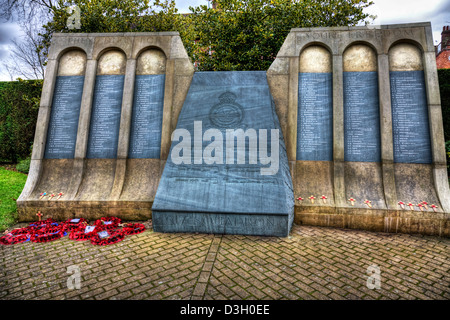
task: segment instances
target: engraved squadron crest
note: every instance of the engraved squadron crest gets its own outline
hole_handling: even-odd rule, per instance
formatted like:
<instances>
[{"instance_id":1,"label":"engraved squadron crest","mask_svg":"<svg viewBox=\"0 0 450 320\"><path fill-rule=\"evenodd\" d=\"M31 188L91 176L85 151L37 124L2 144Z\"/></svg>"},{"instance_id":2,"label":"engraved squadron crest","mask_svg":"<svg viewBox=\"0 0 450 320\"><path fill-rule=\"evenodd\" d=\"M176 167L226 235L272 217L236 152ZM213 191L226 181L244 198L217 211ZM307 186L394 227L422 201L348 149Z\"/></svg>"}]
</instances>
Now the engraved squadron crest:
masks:
<instances>
[{"instance_id":1,"label":"engraved squadron crest","mask_svg":"<svg viewBox=\"0 0 450 320\"><path fill-rule=\"evenodd\" d=\"M219 103L213 106L210 111L209 116L210 121L216 126L220 128L234 128L241 124L244 115L242 106L235 102L237 98L236 95L230 92L225 92L219 96Z\"/></svg>"}]
</instances>

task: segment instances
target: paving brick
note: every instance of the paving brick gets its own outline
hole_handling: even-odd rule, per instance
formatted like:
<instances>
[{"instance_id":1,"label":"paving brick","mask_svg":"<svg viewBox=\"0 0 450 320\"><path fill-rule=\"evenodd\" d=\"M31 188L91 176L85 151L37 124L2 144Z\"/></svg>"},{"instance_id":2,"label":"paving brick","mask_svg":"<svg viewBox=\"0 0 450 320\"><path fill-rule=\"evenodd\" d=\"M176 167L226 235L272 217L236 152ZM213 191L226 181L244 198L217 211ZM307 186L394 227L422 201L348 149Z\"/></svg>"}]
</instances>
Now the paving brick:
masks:
<instances>
[{"instance_id":1,"label":"paving brick","mask_svg":"<svg viewBox=\"0 0 450 320\"><path fill-rule=\"evenodd\" d=\"M199 282L205 283L208 282L209 276L210 276L210 272L204 271L203 270L200 274L198 281Z\"/></svg>"},{"instance_id":2,"label":"paving brick","mask_svg":"<svg viewBox=\"0 0 450 320\"><path fill-rule=\"evenodd\" d=\"M96 289L83 294L81 294L81 298L84 299L93 300L95 296L104 292L104 289L102 288L98 288ZM75 291L74 293L76 293Z\"/></svg>"},{"instance_id":3,"label":"paving brick","mask_svg":"<svg viewBox=\"0 0 450 320\"><path fill-rule=\"evenodd\" d=\"M95 299L98 300L103 300L108 299L117 294L118 294L118 291L116 289L112 289L112 290L105 292L101 294L95 296Z\"/></svg>"},{"instance_id":4,"label":"paving brick","mask_svg":"<svg viewBox=\"0 0 450 320\"><path fill-rule=\"evenodd\" d=\"M147 293L143 292L136 295L131 296L129 299L132 300L144 300L149 299L160 300L162 299L162 295L160 294L158 294L152 297L149 297Z\"/></svg>"},{"instance_id":5,"label":"paving brick","mask_svg":"<svg viewBox=\"0 0 450 320\"><path fill-rule=\"evenodd\" d=\"M450 239L399 234L372 233L363 231L301 226L294 225L289 238L241 236L236 235L164 234L147 231L139 235L131 236L112 246L102 247L64 239L44 244L27 243L14 246L0 246L0 299L95 299L336 299L429 299L450 300L450 282L448 275L450 268ZM69 265L81 266L82 286L80 290L67 290L66 281L70 275L66 272ZM370 290L366 287L367 267L373 264L378 265L381 271L381 289Z\"/></svg>"},{"instance_id":6,"label":"paving brick","mask_svg":"<svg viewBox=\"0 0 450 320\"><path fill-rule=\"evenodd\" d=\"M203 296L204 293L206 289L207 284L205 283L197 283L197 284L194 290L193 295L199 296Z\"/></svg>"}]
</instances>

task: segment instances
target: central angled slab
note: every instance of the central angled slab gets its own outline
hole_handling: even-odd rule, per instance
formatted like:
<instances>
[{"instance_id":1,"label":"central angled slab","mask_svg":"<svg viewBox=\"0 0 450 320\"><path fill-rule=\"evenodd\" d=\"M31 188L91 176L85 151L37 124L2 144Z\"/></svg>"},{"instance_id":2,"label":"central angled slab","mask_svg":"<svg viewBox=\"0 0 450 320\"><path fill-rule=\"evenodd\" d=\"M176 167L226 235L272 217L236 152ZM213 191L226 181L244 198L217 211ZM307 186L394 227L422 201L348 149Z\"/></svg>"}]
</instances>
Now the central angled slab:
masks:
<instances>
[{"instance_id":1,"label":"central angled slab","mask_svg":"<svg viewBox=\"0 0 450 320\"><path fill-rule=\"evenodd\" d=\"M179 117L176 130L172 136L172 144L169 157L163 172L152 208L153 229L157 232L194 232L228 234L279 236L288 236L293 220L294 200L292 184L284 141L264 71L233 72L203 72L195 73L190 88ZM251 143L252 138L245 137L245 147L238 149L238 138L227 139L227 131L237 132L239 128L245 133L256 133L257 143ZM223 139L222 156L219 148L210 153L212 146L220 146L220 138L207 136L210 132L220 133ZM238 155L245 155L244 161L237 163ZM222 160L211 163L209 155ZM267 146L268 157L265 157L264 146ZM181 150L181 144L191 147ZM184 158L184 162L180 164L180 156ZM234 161L229 161L232 154Z\"/></svg>"}]
</instances>

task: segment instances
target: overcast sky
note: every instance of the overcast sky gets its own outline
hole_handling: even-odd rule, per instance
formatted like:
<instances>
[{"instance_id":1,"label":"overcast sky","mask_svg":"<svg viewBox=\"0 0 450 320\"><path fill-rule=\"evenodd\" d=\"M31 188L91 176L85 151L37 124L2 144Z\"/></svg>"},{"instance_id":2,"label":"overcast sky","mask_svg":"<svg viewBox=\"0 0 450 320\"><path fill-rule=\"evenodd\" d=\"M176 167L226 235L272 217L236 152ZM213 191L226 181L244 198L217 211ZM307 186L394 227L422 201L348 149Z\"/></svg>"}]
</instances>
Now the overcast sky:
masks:
<instances>
[{"instance_id":1,"label":"overcast sky","mask_svg":"<svg viewBox=\"0 0 450 320\"><path fill-rule=\"evenodd\" d=\"M376 25L402 23L425 22L430 21L432 25L434 42L437 45L440 41L441 33L443 26L450 25L450 0L373 0L374 4L368 9L366 9L368 13L377 15L377 19L372 23ZM20 31L16 24L10 22L4 23L0 23L0 60L5 58L10 53L9 45L11 40L19 36ZM189 12L189 6L208 5L208 0L176 0L177 6L180 12ZM0 81L9 81L10 77L4 70L0 70Z\"/></svg>"}]
</instances>

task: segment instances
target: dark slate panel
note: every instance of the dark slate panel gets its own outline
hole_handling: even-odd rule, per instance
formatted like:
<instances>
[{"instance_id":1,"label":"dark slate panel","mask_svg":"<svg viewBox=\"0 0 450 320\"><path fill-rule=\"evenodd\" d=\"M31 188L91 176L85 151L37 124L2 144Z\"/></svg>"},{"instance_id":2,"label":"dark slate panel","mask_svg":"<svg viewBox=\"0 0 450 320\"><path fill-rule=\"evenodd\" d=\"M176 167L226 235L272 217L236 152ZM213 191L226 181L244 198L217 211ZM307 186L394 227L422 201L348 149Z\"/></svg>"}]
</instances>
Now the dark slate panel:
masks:
<instances>
[{"instance_id":1,"label":"dark slate panel","mask_svg":"<svg viewBox=\"0 0 450 320\"><path fill-rule=\"evenodd\" d=\"M45 154L45 158L50 159L69 159L74 158L75 149L79 117L84 83L84 76L57 76L55 84L53 99L48 130Z\"/></svg>"},{"instance_id":2,"label":"dark slate panel","mask_svg":"<svg viewBox=\"0 0 450 320\"><path fill-rule=\"evenodd\" d=\"M344 94L344 142L345 140L344 153L345 161L370 162L381 162L380 121L378 83L378 76L377 72L344 72L343 78Z\"/></svg>"},{"instance_id":3,"label":"dark slate panel","mask_svg":"<svg viewBox=\"0 0 450 320\"><path fill-rule=\"evenodd\" d=\"M117 151L121 112L124 80L124 75L98 75L96 79L91 117L89 138L87 152L87 158L116 158Z\"/></svg>"},{"instance_id":4,"label":"dark slate panel","mask_svg":"<svg viewBox=\"0 0 450 320\"><path fill-rule=\"evenodd\" d=\"M152 208L154 230L158 232L203 232L270 235L287 235L292 224L294 203L293 190L284 142L272 98L269 90L265 72L203 72L195 73L187 96L178 119L177 129L185 129L191 136L190 164L174 164L173 159L173 148L179 144L178 140L172 142L171 150L160 181ZM235 155L233 163L225 163L226 147L225 138L227 129L259 130L267 129L270 143L270 129L279 129L279 168L275 175L261 175L261 168L270 166L261 163L258 156L256 164L249 164L248 154L250 150L249 141L246 142L245 151L246 159L245 164L236 164L236 141L233 150ZM204 150L212 141L202 141L197 147L194 142L194 121L202 121L201 135L208 129L216 129L223 135L223 163L206 164L204 160L198 164L194 164L194 150ZM268 217L267 230L247 227L248 224L258 225L262 215ZM234 227L225 228L220 219L235 221L242 218L247 219L245 224L230 222ZM172 223L174 219L187 219L193 223ZM272 146L268 143L269 154Z\"/></svg>"},{"instance_id":5,"label":"dark slate panel","mask_svg":"<svg viewBox=\"0 0 450 320\"><path fill-rule=\"evenodd\" d=\"M165 75L137 75L135 78L135 86L130 137L129 158L151 158L160 159L161 137L163 111Z\"/></svg>"},{"instance_id":6,"label":"dark slate panel","mask_svg":"<svg viewBox=\"0 0 450 320\"><path fill-rule=\"evenodd\" d=\"M217 213L213 214L207 213L159 212L152 212L152 217L153 227L156 232L161 229L165 232L193 232L198 232L211 234L215 233L228 234L253 235L268 236L276 236L283 237L287 235L290 227L286 221L286 217L281 215L253 214L254 215L238 214L231 214Z\"/></svg>"},{"instance_id":7,"label":"dark slate panel","mask_svg":"<svg viewBox=\"0 0 450 320\"><path fill-rule=\"evenodd\" d=\"M333 117L332 94L332 73L299 73L297 132L297 160L326 161L333 161Z\"/></svg>"},{"instance_id":8,"label":"dark slate panel","mask_svg":"<svg viewBox=\"0 0 450 320\"><path fill-rule=\"evenodd\" d=\"M390 71L391 97L394 147L394 162L399 163L423 163L428 164L432 162L432 158L428 111L426 95L426 91L423 71Z\"/></svg>"}]
</instances>

